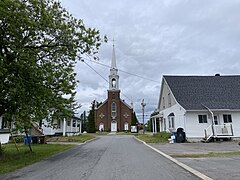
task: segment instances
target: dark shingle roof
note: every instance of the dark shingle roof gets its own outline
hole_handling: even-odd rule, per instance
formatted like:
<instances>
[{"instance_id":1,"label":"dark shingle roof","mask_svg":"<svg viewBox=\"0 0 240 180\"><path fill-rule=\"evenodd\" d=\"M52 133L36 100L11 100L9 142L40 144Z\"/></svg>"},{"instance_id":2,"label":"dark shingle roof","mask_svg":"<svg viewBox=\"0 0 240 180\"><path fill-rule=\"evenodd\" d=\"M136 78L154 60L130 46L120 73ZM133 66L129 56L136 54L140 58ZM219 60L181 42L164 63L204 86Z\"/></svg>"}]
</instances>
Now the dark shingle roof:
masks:
<instances>
[{"instance_id":1,"label":"dark shingle roof","mask_svg":"<svg viewBox=\"0 0 240 180\"><path fill-rule=\"evenodd\" d=\"M164 77L172 92L178 103L182 106L187 110L197 110L206 109L201 105L203 104L212 109L240 109L240 75L234 76L162 76Z\"/></svg>"}]
</instances>

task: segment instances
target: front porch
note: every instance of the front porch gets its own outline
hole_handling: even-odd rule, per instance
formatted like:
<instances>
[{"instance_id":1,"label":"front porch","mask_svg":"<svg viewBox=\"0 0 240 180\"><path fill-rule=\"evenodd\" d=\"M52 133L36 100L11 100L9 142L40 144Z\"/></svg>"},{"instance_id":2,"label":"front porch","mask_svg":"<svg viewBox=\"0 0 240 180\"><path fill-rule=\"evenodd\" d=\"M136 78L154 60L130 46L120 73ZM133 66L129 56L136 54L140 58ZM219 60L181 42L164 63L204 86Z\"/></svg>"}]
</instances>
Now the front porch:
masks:
<instances>
[{"instance_id":1,"label":"front porch","mask_svg":"<svg viewBox=\"0 0 240 180\"><path fill-rule=\"evenodd\" d=\"M204 140L207 141L208 141L213 138L215 139L226 138L230 138L234 137L233 129L232 124L225 124L219 125L211 124L211 125L207 127L204 131L205 135Z\"/></svg>"}]
</instances>

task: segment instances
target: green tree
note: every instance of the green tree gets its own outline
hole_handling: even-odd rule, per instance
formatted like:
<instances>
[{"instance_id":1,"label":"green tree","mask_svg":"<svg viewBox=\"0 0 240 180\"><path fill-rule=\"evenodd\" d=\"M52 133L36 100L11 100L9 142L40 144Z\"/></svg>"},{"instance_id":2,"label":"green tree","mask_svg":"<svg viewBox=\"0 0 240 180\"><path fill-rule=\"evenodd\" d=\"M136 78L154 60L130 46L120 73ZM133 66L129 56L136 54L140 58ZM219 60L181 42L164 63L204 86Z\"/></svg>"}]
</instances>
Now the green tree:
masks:
<instances>
[{"instance_id":1,"label":"green tree","mask_svg":"<svg viewBox=\"0 0 240 180\"><path fill-rule=\"evenodd\" d=\"M87 128L87 132L90 133L94 133L96 132L95 123L95 119L94 115L95 111L96 102L95 100L91 103L91 105L92 103L91 108L89 112L89 114L87 118L88 119Z\"/></svg>"},{"instance_id":2,"label":"green tree","mask_svg":"<svg viewBox=\"0 0 240 180\"><path fill-rule=\"evenodd\" d=\"M101 101L100 103L95 100L91 103L91 108L89 112L89 114L87 118L87 132L91 133L95 133L96 132L95 121L95 109L99 107L102 103Z\"/></svg>"},{"instance_id":3,"label":"green tree","mask_svg":"<svg viewBox=\"0 0 240 180\"><path fill-rule=\"evenodd\" d=\"M87 131L87 124L86 111L84 111L80 116L80 118L82 122L82 129L83 133L85 131Z\"/></svg>"},{"instance_id":4,"label":"green tree","mask_svg":"<svg viewBox=\"0 0 240 180\"><path fill-rule=\"evenodd\" d=\"M133 111L132 116L131 125L137 125L138 124L138 120L136 116L136 113L134 112Z\"/></svg>"},{"instance_id":5,"label":"green tree","mask_svg":"<svg viewBox=\"0 0 240 180\"><path fill-rule=\"evenodd\" d=\"M75 76L74 67L77 61L82 59L82 56L87 55L96 58L96 54L102 41L98 30L86 27L82 21L75 18L61 6L60 2L53 0L1 0L0 3L0 115L10 116L14 115L15 124L19 130L26 131L31 125L31 121L38 121L45 118L51 122L55 119L61 119L64 117L71 117L73 109L77 107L74 98L76 93L75 89L77 82Z\"/></svg>"}]
</instances>

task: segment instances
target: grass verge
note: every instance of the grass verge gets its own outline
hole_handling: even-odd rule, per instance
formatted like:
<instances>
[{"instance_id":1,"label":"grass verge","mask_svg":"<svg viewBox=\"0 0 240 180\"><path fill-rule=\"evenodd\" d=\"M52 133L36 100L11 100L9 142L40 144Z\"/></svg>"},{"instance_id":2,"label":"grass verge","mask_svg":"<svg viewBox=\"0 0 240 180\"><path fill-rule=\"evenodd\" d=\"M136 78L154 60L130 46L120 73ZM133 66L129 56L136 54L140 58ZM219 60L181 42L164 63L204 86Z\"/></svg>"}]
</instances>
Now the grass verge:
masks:
<instances>
[{"instance_id":1,"label":"grass verge","mask_svg":"<svg viewBox=\"0 0 240 180\"><path fill-rule=\"evenodd\" d=\"M169 137L170 139L171 134L166 132L159 132L161 133L151 134L136 134L135 136L141 140L146 142L147 143L164 143L168 142Z\"/></svg>"},{"instance_id":2,"label":"grass verge","mask_svg":"<svg viewBox=\"0 0 240 180\"><path fill-rule=\"evenodd\" d=\"M177 158L195 158L210 157L219 157L234 156L240 156L240 151L235 151L237 152L209 152L205 154L183 154L171 155L172 157Z\"/></svg>"},{"instance_id":3,"label":"grass verge","mask_svg":"<svg viewBox=\"0 0 240 180\"><path fill-rule=\"evenodd\" d=\"M73 147L74 147L74 145L70 145L52 144L33 144L32 146L33 152L30 152L28 146L23 144L18 144L18 145L20 152L18 153L16 148L15 148L14 144L4 144L6 145L2 145L3 151L3 155L0 159L0 174L2 174L10 172L25 166L29 165L58 153L69 149Z\"/></svg>"},{"instance_id":4,"label":"grass verge","mask_svg":"<svg viewBox=\"0 0 240 180\"><path fill-rule=\"evenodd\" d=\"M47 139L48 142L77 142L82 143L88 140L94 139L96 137L92 134L81 134L77 136L64 136L52 137Z\"/></svg>"}]
</instances>

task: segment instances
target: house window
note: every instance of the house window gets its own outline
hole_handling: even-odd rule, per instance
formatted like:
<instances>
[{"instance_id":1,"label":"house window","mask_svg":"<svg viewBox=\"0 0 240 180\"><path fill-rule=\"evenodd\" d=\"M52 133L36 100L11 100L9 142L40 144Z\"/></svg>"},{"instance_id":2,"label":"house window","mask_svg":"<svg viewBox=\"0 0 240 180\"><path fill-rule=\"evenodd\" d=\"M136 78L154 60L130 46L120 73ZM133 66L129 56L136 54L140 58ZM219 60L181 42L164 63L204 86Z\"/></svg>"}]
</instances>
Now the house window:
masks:
<instances>
[{"instance_id":1,"label":"house window","mask_svg":"<svg viewBox=\"0 0 240 180\"><path fill-rule=\"evenodd\" d=\"M168 102L170 108L171 106L171 97L169 92L168 97Z\"/></svg>"},{"instance_id":2,"label":"house window","mask_svg":"<svg viewBox=\"0 0 240 180\"><path fill-rule=\"evenodd\" d=\"M165 109L165 98L163 96L162 100L163 104L163 109Z\"/></svg>"},{"instance_id":3,"label":"house window","mask_svg":"<svg viewBox=\"0 0 240 180\"><path fill-rule=\"evenodd\" d=\"M57 120L57 124L58 128L61 128L61 121L59 120Z\"/></svg>"},{"instance_id":4,"label":"house window","mask_svg":"<svg viewBox=\"0 0 240 180\"><path fill-rule=\"evenodd\" d=\"M174 116L170 116L168 117L169 121L169 128L175 128Z\"/></svg>"},{"instance_id":5,"label":"house window","mask_svg":"<svg viewBox=\"0 0 240 180\"><path fill-rule=\"evenodd\" d=\"M3 116L2 119L1 129L7 128L7 121L6 117Z\"/></svg>"},{"instance_id":6,"label":"house window","mask_svg":"<svg viewBox=\"0 0 240 180\"><path fill-rule=\"evenodd\" d=\"M72 127L76 127L76 120L73 120L73 122Z\"/></svg>"},{"instance_id":7,"label":"house window","mask_svg":"<svg viewBox=\"0 0 240 180\"><path fill-rule=\"evenodd\" d=\"M230 114L224 114L223 117L224 123L232 123L232 118Z\"/></svg>"},{"instance_id":8,"label":"house window","mask_svg":"<svg viewBox=\"0 0 240 180\"><path fill-rule=\"evenodd\" d=\"M207 115L198 115L199 123L207 123Z\"/></svg>"},{"instance_id":9,"label":"house window","mask_svg":"<svg viewBox=\"0 0 240 180\"><path fill-rule=\"evenodd\" d=\"M67 120L67 126L71 126L71 121L69 120Z\"/></svg>"},{"instance_id":10,"label":"house window","mask_svg":"<svg viewBox=\"0 0 240 180\"><path fill-rule=\"evenodd\" d=\"M114 101L112 104L111 110L112 114L111 112L112 116L112 117L116 117L116 103Z\"/></svg>"}]
</instances>

